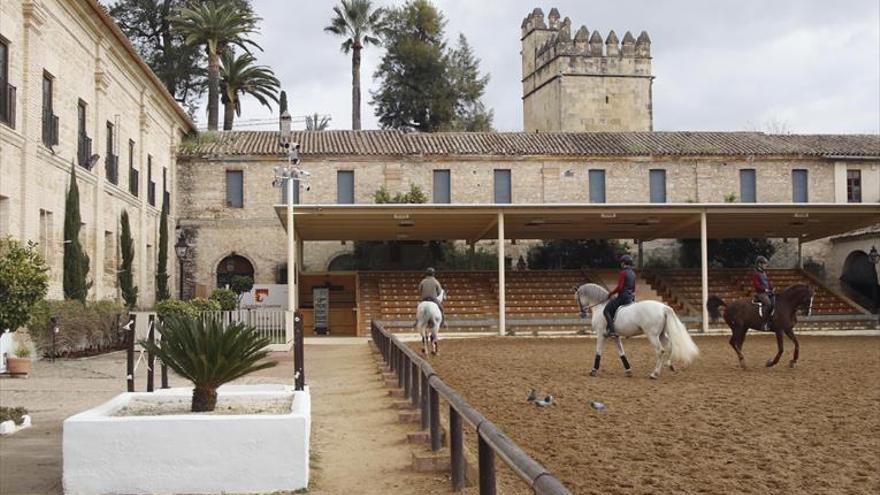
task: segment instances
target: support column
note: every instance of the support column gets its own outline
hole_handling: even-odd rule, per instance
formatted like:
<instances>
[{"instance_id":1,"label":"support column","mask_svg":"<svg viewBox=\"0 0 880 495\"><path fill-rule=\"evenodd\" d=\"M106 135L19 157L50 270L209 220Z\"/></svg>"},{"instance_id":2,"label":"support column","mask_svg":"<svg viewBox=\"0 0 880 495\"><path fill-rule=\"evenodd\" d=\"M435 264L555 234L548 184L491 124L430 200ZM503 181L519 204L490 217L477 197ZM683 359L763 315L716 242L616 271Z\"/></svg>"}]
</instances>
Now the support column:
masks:
<instances>
[{"instance_id":1,"label":"support column","mask_svg":"<svg viewBox=\"0 0 880 495\"><path fill-rule=\"evenodd\" d=\"M505 254L504 243L505 239L504 222L504 212L498 211L498 237L497 241L498 265L498 288L499 286L498 297L499 303L498 314L499 328L498 326L499 335L504 336L506 332L506 294L505 271Z\"/></svg>"},{"instance_id":2,"label":"support column","mask_svg":"<svg viewBox=\"0 0 880 495\"><path fill-rule=\"evenodd\" d=\"M287 262L288 268L288 310L294 312L298 309L297 304L298 287L297 282L297 258L296 241L293 209L294 179L288 178L285 184L287 188L287 242L288 258Z\"/></svg>"},{"instance_id":3,"label":"support column","mask_svg":"<svg viewBox=\"0 0 880 495\"><path fill-rule=\"evenodd\" d=\"M701 245L701 295L702 293L700 308L701 306L702 320L701 332L706 333L708 330L708 326L709 322L707 305L708 293L708 259L707 236L707 216L704 210L700 215Z\"/></svg>"},{"instance_id":4,"label":"support column","mask_svg":"<svg viewBox=\"0 0 880 495\"><path fill-rule=\"evenodd\" d=\"M644 263L644 261L643 242L645 242L641 240L637 240L638 252L638 268L642 270Z\"/></svg>"},{"instance_id":5,"label":"support column","mask_svg":"<svg viewBox=\"0 0 880 495\"><path fill-rule=\"evenodd\" d=\"M802 250L803 244L800 238L798 238L797 241L797 268L802 270L803 268L803 255Z\"/></svg>"}]
</instances>

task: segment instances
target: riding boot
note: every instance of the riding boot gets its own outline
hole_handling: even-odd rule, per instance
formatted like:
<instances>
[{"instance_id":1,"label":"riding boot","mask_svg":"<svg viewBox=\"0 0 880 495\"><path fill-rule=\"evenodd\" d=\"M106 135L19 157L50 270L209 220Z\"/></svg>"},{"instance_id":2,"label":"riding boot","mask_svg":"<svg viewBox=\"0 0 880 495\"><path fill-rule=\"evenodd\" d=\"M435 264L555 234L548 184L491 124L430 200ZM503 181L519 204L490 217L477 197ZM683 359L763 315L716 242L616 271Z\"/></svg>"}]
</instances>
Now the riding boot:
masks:
<instances>
[{"instance_id":1,"label":"riding boot","mask_svg":"<svg viewBox=\"0 0 880 495\"><path fill-rule=\"evenodd\" d=\"M613 337L617 337L617 334L614 327L614 322L613 320L609 320L606 327L606 331L605 336L610 338Z\"/></svg>"}]
</instances>

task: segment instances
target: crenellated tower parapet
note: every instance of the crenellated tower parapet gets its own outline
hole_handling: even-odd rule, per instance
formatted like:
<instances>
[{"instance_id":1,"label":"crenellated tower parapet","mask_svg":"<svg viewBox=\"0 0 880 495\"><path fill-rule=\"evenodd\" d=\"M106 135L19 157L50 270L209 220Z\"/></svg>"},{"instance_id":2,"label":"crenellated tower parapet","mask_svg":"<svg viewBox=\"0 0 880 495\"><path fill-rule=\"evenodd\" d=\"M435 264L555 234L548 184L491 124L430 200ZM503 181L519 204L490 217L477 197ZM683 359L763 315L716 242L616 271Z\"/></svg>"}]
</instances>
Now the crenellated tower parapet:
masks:
<instances>
[{"instance_id":1,"label":"crenellated tower parapet","mask_svg":"<svg viewBox=\"0 0 880 495\"><path fill-rule=\"evenodd\" d=\"M591 31L583 24L572 34L572 23L568 17L563 18L556 8L551 9L545 21L543 10L536 8L522 20L522 49L524 125L526 131L652 131L652 106L651 87L653 78L651 64L651 41L645 30L636 38L627 30L621 42L613 29L605 37L597 30Z\"/></svg>"}]
</instances>

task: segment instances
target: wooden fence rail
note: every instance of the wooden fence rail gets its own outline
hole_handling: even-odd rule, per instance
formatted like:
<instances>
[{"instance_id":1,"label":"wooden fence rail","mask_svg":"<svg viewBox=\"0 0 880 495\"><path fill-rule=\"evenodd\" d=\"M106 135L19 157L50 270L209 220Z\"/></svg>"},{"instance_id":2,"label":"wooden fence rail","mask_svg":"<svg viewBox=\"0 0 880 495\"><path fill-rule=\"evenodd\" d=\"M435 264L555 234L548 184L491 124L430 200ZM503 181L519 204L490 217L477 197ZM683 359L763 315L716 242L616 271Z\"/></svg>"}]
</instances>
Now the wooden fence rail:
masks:
<instances>
[{"instance_id":1,"label":"wooden fence rail","mask_svg":"<svg viewBox=\"0 0 880 495\"><path fill-rule=\"evenodd\" d=\"M494 461L496 455L502 459L520 479L527 483L536 495L570 495L570 491L553 475L528 455L496 426L468 403L460 394L444 382L424 359L376 322L371 321L371 334L373 341L385 360L398 377L398 383L412 403L421 407L421 429L430 429L431 449L438 452L442 445L439 409L439 400L441 396L449 404L449 429L451 453L451 478L453 491L458 492L464 488L465 464L462 442L462 423L466 422L477 432L478 442L479 494L484 495L494 495L496 491L496 479Z\"/></svg>"}]
</instances>

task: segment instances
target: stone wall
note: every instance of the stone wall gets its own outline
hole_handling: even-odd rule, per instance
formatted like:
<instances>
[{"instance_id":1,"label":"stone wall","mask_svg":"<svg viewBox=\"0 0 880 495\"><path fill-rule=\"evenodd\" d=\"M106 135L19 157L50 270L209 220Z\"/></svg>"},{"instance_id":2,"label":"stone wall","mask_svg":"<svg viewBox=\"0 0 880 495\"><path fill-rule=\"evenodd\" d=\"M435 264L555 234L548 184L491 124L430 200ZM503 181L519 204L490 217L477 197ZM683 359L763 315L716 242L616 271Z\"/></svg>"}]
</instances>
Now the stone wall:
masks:
<instances>
[{"instance_id":1,"label":"stone wall","mask_svg":"<svg viewBox=\"0 0 880 495\"><path fill-rule=\"evenodd\" d=\"M159 212L165 187L175 196L173 181L176 170L175 145L191 126L131 53L106 24L91 1L55 0L11 0L0 3L0 35L9 41L9 83L17 87L15 126L0 125L0 234L39 242L51 269L49 298L62 298L62 276L64 205L72 167L76 161L78 136L77 107L80 100L86 103L86 133L92 140L91 153L100 157L92 170L76 166L83 226L80 238L90 259L89 277L93 282L90 299L119 298L117 283L119 219L123 209L129 213L135 245L135 282L140 288L139 305L152 307L154 296ZM43 107L42 87L44 74L51 75L53 88L52 109L59 122L58 145L48 148L42 141ZM110 182L106 172L108 122L114 126L113 152L119 157L117 185ZM147 155L151 155L156 193L155 207L147 203ZM137 196L129 191L129 159L141 174ZM162 183L162 170L167 169L168 185ZM135 141L134 153L129 153L129 140Z\"/></svg>"}]
</instances>

